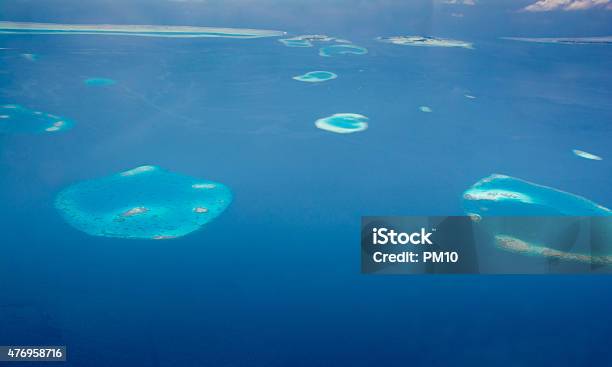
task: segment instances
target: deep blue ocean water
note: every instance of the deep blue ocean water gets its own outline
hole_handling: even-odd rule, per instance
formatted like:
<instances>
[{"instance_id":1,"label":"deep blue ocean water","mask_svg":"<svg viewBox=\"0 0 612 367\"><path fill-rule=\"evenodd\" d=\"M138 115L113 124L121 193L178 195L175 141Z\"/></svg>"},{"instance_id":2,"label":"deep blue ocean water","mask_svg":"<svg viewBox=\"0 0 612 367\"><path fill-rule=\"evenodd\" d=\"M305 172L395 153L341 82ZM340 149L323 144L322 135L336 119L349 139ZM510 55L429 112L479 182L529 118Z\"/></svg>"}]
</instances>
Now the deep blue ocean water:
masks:
<instances>
[{"instance_id":1,"label":"deep blue ocean water","mask_svg":"<svg viewBox=\"0 0 612 367\"><path fill-rule=\"evenodd\" d=\"M612 365L612 280L605 276L370 276L360 274L360 217L366 215L462 215L461 195L470 185L493 173L505 174L580 195L609 208L612 204L612 126L611 45L571 46L497 40L500 35L531 35L529 25L480 33L470 25L460 34L452 34L453 26L439 26L443 35L474 42L475 49L405 47L377 42L374 37L435 31L414 20L403 28L391 20L422 8L383 3L378 22L347 9L349 21L333 22L343 7L330 8L327 17L303 4L301 10L310 23L257 12L252 20L240 12L213 19L203 15L201 25L279 29L293 34L330 33L368 49L368 54L319 57L317 48L289 48L276 39L176 39L94 36L0 36L0 83L0 103L16 103L74 120L73 130L54 135L0 135L0 345L68 345L68 366L476 366L559 366ZM104 176L151 163L178 173L223 183L233 190L233 203L217 219L188 236L167 241L129 240L89 236L69 226L52 205L56 194L71 183ZM55 9L48 13L13 10L5 20L148 23L113 12L76 19ZM369 128L361 133L342 135L316 129L314 121L336 113L358 113L369 117ZM301 83L291 78L315 70L333 71L339 78L321 83ZM147 10L147 21L162 24L166 5ZM603 156L604 161L589 161L572 155L573 148ZM87 86L87 78L110 78L115 85ZM35 61L21 56L24 52L38 55ZM432 107L432 114L419 111L423 105ZM168 21L180 25L181 17Z\"/></svg>"}]
</instances>

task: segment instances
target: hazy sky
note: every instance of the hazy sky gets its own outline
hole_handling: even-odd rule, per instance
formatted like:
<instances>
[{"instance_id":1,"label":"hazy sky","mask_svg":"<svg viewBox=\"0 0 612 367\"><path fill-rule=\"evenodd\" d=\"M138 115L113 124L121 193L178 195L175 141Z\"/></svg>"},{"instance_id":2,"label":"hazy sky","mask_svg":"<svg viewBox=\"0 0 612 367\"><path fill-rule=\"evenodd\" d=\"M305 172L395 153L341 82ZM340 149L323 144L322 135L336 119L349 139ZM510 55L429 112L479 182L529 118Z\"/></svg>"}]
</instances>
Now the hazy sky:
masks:
<instances>
[{"instance_id":1,"label":"hazy sky","mask_svg":"<svg viewBox=\"0 0 612 367\"><path fill-rule=\"evenodd\" d=\"M612 0L440 0L434 1L374 0L102 0L5 0L0 3L0 20L82 23L167 24L263 28L283 30L292 33L329 33L337 35L370 36L397 34L417 34L481 38L504 36L528 36L539 37L552 36L591 36L612 35Z\"/></svg>"}]
</instances>

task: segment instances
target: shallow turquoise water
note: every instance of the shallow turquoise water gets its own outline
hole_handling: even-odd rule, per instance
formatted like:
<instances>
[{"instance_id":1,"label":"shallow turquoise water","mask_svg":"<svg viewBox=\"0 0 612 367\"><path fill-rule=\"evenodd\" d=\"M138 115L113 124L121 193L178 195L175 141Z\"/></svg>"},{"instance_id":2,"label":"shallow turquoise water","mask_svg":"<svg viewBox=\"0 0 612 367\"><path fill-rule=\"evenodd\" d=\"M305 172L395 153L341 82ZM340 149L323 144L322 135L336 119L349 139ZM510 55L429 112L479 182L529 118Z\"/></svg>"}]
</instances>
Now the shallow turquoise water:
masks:
<instances>
[{"instance_id":1,"label":"shallow turquoise water","mask_svg":"<svg viewBox=\"0 0 612 367\"><path fill-rule=\"evenodd\" d=\"M353 113L339 113L331 116L319 119L315 122L315 126L320 129L331 132L342 134L354 133L366 130L368 127L368 123L369 119L365 116Z\"/></svg>"},{"instance_id":2,"label":"shallow turquoise water","mask_svg":"<svg viewBox=\"0 0 612 367\"><path fill-rule=\"evenodd\" d=\"M142 166L106 177L76 183L58 193L54 204L66 221L76 228L90 235L126 238L155 239L167 239L181 237L198 229L222 213L232 200L232 195L229 189L220 183L198 179L170 172L155 166Z\"/></svg>"},{"instance_id":3,"label":"shallow turquoise water","mask_svg":"<svg viewBox=\"0 0 612 367\"><path fill-rule=\"evenodd\" d=\"M292 78L299 81L315 83L318 82L322 82L338 78L336 77L338 76L334 73L326 71L312 71Z\"/></svg>"},{"instance_id":4,"label":"shallow turquoise water","mask_svg":"<svg viewBox=\"0 0 612 367\"><path fill-rule=\"evenodd\" d=\"M326 46L319 49L319 56L330 57L345 55L363 55L368 53L367 49L363 47L358 46L349 44L341 44L337 45Z\"/></svg>"},{"instance_id":5,"label":"shallow turquoise water","mask_svg":"<svg viewBox=\"0 0 612 367\"><path fill-rule=\"evenodd\" d=\"M84 81L86 85L95 86L108 86L116 84L116 81L112 79L105 78L101 78L95 77L97 78L89 78Z\"/></svg>"},{"instance_id":6,"label":"shallow turquoise water","mask_svg":"<svg viewBox=\"0 0 612 367\"><path fill-rule=\"evenodd\" d=\"M504 175L492 175L480 180L463 193L463 203L467 214L475 214L481 216L550 216L559 215L582 216L612 216L612 211L585 198L553 188L540 185Z\"/></svg>"},{"instance_id":7,"label":"shallow turquoise water","mask_svg":"<svg viewBox=\"0 0 612 367\"><path fill-rule=\"evenodd\" d=\"M0 133L27 133L50 134L56 133L68 130L74 126L71 120L52 114L40 111L32 110L20 105L13 104L0 105Z\"/></svg>"},{"instance_id":8,"label":"shallow turquoise water","mask_svg":"<svg viewBox=\"0 0 612 367\"><path fill-rule=\"evenodd\" d=\"M313 47L313 45L310 41L301 39L280 39L279 41L288 47Z\"/></svg>"}]
</instances>

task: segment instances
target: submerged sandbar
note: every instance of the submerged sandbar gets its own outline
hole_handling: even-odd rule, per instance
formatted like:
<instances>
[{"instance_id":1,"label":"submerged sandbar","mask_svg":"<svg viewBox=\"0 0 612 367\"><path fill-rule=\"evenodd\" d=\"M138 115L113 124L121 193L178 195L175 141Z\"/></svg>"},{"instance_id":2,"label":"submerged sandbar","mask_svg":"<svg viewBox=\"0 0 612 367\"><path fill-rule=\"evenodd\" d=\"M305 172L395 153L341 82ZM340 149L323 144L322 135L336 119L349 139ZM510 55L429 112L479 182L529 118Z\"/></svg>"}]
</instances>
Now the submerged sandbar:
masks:
<instances>
[{"instance_id":1,"label":"submerged sandbar","mask_svg":"<svg viewBox=\"0 0 612 367\"><path fill-rule=\"evenodd\" d=\"M582 253L558 250L545 245L531 243L511 236L501 234L495 236L495 244L500 248L507 251L530 256L536 256L570 262L576 262L596 265L607 266L612 265L612 255L594 255Z\"/></svg>"},{"instance_id":2,"label":"submerged sandbar","mask_svg":"<svg viewBox=\"0 0 612 367\"><path fill-rule=\"evenodd\" d=\"M320 48L319 55L325 57L330 57L334 56L354 54L355 55L363 55L368 53L368 50L366 48L351 44L335 44L337 45L332 45Z\"/></svg>"},{"instance_id":3,"label":"submerged sandbar","mask_svg":"<svg viewBox=\"0 0 612 367\"><path fill-rule=\"evenodd\" d=\"M517 41L539 43L566 44L589 45L594 44L607 45L612 44L612 36L601 36L599 37L539 37L541 38L533 37L502 37L500 38L506 40Z\"/></svg>"},{"instance_id":4,"label":"submerged sandbar","mask_svg":"<svg viewBox=\"0 0 612 367\"><path fill-rule=\"evenodd\" d=\"M473 44L469 42L459 40L425 36L392 36L390 37L378 37L377 40L381 42L405 46L434 47L456 47L469 49L473 49Z\"/></svg>"}]
</instances>

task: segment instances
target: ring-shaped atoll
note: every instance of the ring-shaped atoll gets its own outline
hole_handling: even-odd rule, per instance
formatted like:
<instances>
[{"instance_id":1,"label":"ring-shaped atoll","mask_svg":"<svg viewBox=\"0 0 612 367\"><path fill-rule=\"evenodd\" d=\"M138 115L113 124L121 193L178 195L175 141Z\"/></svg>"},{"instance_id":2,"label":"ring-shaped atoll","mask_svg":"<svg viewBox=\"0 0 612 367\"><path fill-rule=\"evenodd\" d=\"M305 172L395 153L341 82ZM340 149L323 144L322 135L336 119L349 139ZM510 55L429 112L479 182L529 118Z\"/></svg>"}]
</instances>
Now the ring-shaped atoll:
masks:
<instances>
[{"instance_id":1,"label":"ring-shaped atoll","mask_svg":"<svg viewBox=\"0 0 612 367\"><path fill-rule=\"evenodd\" d=\"M47 113L41 111L31 110L21 105L15 104L0 105L0 134L4 133L9 134L31 133L38 134L47 134L60 132L68 130L72 128L74 124L71 120L53 114Z\"/></svg>"},{"instance_id":2,"label":"ring-shaped atoll","mask_svg":"<svg viewBox=\"0 0 612 367\"><path fill-rule=\"evenodd\" d=\"M331 72L325 71L311 71L301 75L293 77L293 79L298 81L312 83L317 83L335 79L337 78L337 74Z\"/></svg>"},{"instance_id":3,"label":"ring-shaped atoll","mask_svg":"<svg viewBox=\"0 0 612 367\"><path fill-rule=\"evenodd\" d=\"M55 206L67 222L75 228L90 235L110 237L148 239L164 239L180 237L195 231L221 214L232 201L231 191L223 184L171 172L156 166L146 165L101 178L78 182L65 188L56 197Z\"/></svg>"},{"instance_id":4,"label":"ring-shaped atoll","mask_svg":"<svg viewBox=\"0 0 612 367\"><path fill-rule=\"evenodd\" d=\"M329 57L345 55L363 55L368 53L368 50L366 48L358 46L351 44L335 44L337 45L332 45L320 48L319 55L325 57Z\"/></svg>"},{"instance_id":5,"label":"ring-shaped atoll","mask_svg":"<svg viewBox=\"0 0 612 367\"><path fill-rule=\"evenodd\" d=\"M523 216L546 215L593 216L602 216L612 215L612 211L583 197L549 187L533 183L506 175L494 174L478 181L463 193L462 200L466 213L479 216L510 216L514 215Z\"/></svg>"},{"instance_id":6,"label":"ring-shaped atoll","mask_svg":"<svg viewBox=\"0 0 612 367\"><path fill-rule=\"evenodd\" d=\"M343 134L353 133L363 131L368 128L368 117L359 114L351 113L339 113L331 116L319 119L315 122L315 126L320 129L331 132Z\"/></svg>"}]
</instances>

